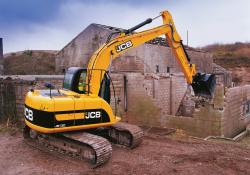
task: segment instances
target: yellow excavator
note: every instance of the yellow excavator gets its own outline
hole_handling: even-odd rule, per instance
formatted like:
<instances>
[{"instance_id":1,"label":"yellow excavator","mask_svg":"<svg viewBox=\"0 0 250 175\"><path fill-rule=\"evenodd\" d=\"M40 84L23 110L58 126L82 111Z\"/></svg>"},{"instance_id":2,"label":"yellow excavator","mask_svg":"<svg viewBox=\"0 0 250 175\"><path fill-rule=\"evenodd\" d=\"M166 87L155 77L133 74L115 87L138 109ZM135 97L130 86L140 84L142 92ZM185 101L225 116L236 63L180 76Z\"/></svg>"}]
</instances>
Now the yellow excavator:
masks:
<instances>
[{"instance_id":1,"label":"yellow excavator","mask_svg":"<svg viewBox=\"0 0 250 175\"><path fill-rule=\"evenodd\" d=\"M111 61L121 54L161 35L165 35L169 46L172 48L189 85L191 84L196 95L212 96L215 84L215 76L211 74L196 73L196 68L194 64L191 64L180 37L176 30L171 14L167 11L162 11L158 17L162 17L163 23L161 26L140 32L133 32L137 29L151 22L155 19L150 18L128 30L123 30L113 33L107 38L107 42L104 44L94 53L89 61L87 68L75 67L69 68L66 73L63 84L63 89L55 89L53 85L49 83L44 85L49 89L43 90L36 90L32 89L26 94L24 114L26 126L23 131L24 138L51 150L70 155L80 159L85 159L97 166L106 162L112 156L112 151L111 142L133 148L137 146L141 143L143 136L143 132L140 127L131 124L120 122L121 118L114 114L110 105L110 87L112 83L108 71Z\"/></svg>"}]
</instances>

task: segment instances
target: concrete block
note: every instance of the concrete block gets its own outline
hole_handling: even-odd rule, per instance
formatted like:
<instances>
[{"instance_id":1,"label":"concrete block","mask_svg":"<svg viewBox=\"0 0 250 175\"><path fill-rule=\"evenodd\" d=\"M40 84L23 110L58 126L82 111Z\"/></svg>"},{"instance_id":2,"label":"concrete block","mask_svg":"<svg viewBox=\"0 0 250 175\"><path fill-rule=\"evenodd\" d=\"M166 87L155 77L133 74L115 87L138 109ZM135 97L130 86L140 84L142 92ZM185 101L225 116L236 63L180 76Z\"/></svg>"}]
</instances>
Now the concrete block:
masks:
<instances>
[{"instance_id":1,"label":"concrete block","mask_svg":"<svg viewBox=\"0 0 250 175\"><path fill-rule=\"evenodd\" d=\"M220 109L222 110L224 106L224 87L221 85L220 85L216 86L213 102L214 104L214 108L216 109Z\"/></svg>"}]
</instances>

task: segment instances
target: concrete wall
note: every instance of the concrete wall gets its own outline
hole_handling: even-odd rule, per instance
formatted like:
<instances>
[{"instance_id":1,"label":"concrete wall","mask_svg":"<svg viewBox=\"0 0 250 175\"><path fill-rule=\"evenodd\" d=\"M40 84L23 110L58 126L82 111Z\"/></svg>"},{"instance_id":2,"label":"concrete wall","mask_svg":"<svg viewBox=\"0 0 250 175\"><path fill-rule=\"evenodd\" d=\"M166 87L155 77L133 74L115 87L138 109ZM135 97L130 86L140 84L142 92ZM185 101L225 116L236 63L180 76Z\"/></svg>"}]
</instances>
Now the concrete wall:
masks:
<instances>
[{"instance_id":1,"label":"concrete wall","mask_svg":"<svg viewBox=\"0 0 250 175\"><path fill-rule=\"evenodd\" d=\"M139 73L127 73L122 74L112 74L112 79L114 79L116 88L117 96L120 102L118 106L119 115L124 119L122 120L141 125L162 127L179 128L194 136L205 137L210 135L217 136L233 137L246 128L246 127L250 122L250 113L246 113L244 107L248 101L250 108L250 86L245 86L230 88L225 88L222 83L217 85L213 101L207 102L203 102L196 107L194 101L190 100L190 94L187 90L183 76L179 75L157 77L149 74L145 76ZM127 105L128 111L124 112L124 99L123 76L126 76L128 81L127 88Z\"/></svg>"},{"instance_id":2,"label":"concrete wall","mask_svg":"<svg viewBox=\"0 0 250 175\"><path fill-rule=\"evenodd\" d=\"M189 134L197 136L220 135L222 134L221 127L222 114L219 102L224 102L223 93L219 94L219 92L224 92L223 89L217 89L216 93L216 97L211 104L206 103L196 108L194 101L190 100L191 93L187 86L185 79L182 74L173 74L175 75L163 74L159 76L152 74L148 74L145 76L140 73L125 73L123 74L112 74L112 78L118 86L118 90L117 97L120 101L118 108L119 114L124 121L140 125L162 127L179 128L188 132ZM125 97L123 93L124 89L122 85L124 82L123 76L126 76L127 80L127 112L124 108L124 101Z\"/></svg>"},{"instance_id":3,"label":"concrete wall","mask_svg":"<svg viewBox=\"0 0 250 175\"><path fill-rule=\"evenodd\" d=\"M23 117L23 107L25 98L25 94L32 88L44 89L44 83L46 82L50 82L54 84L57 88L61 88L62 86L63 76L59 76L55 75L54 76L46 75L29 75L25 76L0 76L0 119L10 118L14 118L19 119Z\"/></svg>"},{"instance_id":4,"label":"concrete wall","mask_svg":"<svg viewBox=\"0 0 250 175\"><path fill-rule=\"evenodd\" d=\"M155 115L165 116L171 114L175 115L179 109L180 105L187 90L187 86L185 78L180 74L171 75L167 74L150 74L144 75L141 73L112 73L111 76L115 86L116 92L116 97L119 102L118 107L119 115L124 116L123 120L133 120L133 118L144 118L142 117L150 118ZM124 77L126 77L127 83L127 88L124 88ZM125 102L128 105L125 108Z\"/></svg>"},{"instance_id":5,"label":"concrete wall","mask_svg":"<svg viewBox=\"0 0 250 175\"><path fill-rule=\"evenodd\" d=\"M228 71L224 68L214 63L213 64L213 72L216 76L216 83L218 84L222 84L226 87L232 87L232 76L230 71Z\"/></svg>"},{"instance_id":6,"label":"concrete wall","mask_svg":"<svg viewBox=\"0 0 250 175\"><path fill-rule=\"evenodd\" d=\"M125 73L123 74L112 74L112 78L118 88L117 98L121 101L118 106L119 115L124 119L122 120L141 125L161 127L180 128L187 131L189 134L197 136L221 135L222 131L221 123L222 119L221 104L221 100L224 104L224 93L223 89L218 88L216 92L216 97L212 104L205 104L195 109L195 103L190 100L190 92L187 88L183 75L179 74L175 74L171 76L168 74L157 76L154 74L148 74L145 76L140 73ZM127 80L127 111L124 110L124 89L122 85L124 82L123 76L126 76ZM176 116L177 114L182 116Z\"/></svg>"},{"instance_id":7,"label":"concrete wall","mask_svg":"<svg viewBox=\"0 0 250 175\"><path fill-rule=\"evenodd\" d=\"M250 123L250 86L245 86L230 88L226 88L222 85L218 85L213 100L209 102L205 102L198 104L195 109L191 104L192 113L192 117L182 116L176 116L180 108L184 108L190 109L189 97L184 77L178 73L171 76L167 74L158 75L154 74L150 74L144 75L140 73L114 73L111 75L116 91L116 100L119 102L117 106L117 115L121 116L123 120L140 125L175 128L179 128L184 130L188 133L195 136L205 137L209 135L232 137L236 135L240 132L245 129L246 125ZM63 76L49 75L47 76L43 75L39 76L22 76L0 77L0 119L8 118L23 118L23 112L24 97L30 88L38 88L42 90L44 82L51 82L58 88L62 87ZM124 76L126 77L127 89L125 94L124 81ZM111 105L114 110L114 95L112 98ZM127 103L127 111L125 108Z\"/></svg>"},{"instance_id":8,"label":"concrete wall","mask_svg":"<svg viewBox=\"0 0 250 175\"><path fill-rule=\"evenodd\" d=\"M244 108L246 103L249 103L250 99L250 86L248 85L244 85L246 86L241 86L227 89L225 96L224 112L222 118L222 134L227 137L231 137L235 135L245 129L246 124L250 123L250 117L249 113L250 112L246 113ZM247 111L249 108L249 106L247 106Z\"/></svg>"},{"instance_id":9,"label":"concrete wall","mask_svg":"<svg viewBox=\"0 0 250 175\"><path fill-rule=\"evenodd\" d=\"M188 134L200 137L215 136L234 137L242 131L246 129L246 127L250 122L250 115L249 111L250 103L250 86L246 86L230 88L224 92L224 86L217 86L215 94L213 101L208 103L206 102L195 109L192 117L179 116L169 115L154 115L146 120L145 121L144 117L135 118L132 123L151 126L164 127L177 128L185 130ZM248 109L248 113L244 112Z\"/></svg>"}]
</instances>

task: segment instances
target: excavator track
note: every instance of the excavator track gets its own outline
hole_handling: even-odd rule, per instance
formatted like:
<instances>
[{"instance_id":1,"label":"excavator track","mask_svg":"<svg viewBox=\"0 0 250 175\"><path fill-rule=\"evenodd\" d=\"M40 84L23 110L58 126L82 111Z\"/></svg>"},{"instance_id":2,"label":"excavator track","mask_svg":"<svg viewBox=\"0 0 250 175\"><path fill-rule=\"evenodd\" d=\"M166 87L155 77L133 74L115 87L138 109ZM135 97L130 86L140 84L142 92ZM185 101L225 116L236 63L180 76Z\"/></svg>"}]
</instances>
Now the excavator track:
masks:
<instances>
[{"instance_id":1,"label":"excavator track","mask_svg":"<svg viewBox=\"0 0 250 175\"><path fill-rule=\"evenodd\" d=\"M94 168L103 164L108 161L112 154L112 148L110 142L106 139L102 137L85 132L75 132L56 134L42 134L30 129L28 126L25 126L23 133L25 139L37 144L37 146L41 146L46 149L50 151L54 151L68 156L82 160L86 160L92 164ZM33 146L34 148L34 143Z\"/></svg>"},{"instance_id":2,"label":"excavator track","mask_svg":"<svg viewBox=\"0 0 250 175\"><path fill-rule=\"evenodd\" d=\"M121 145L123 145L130 148L134 148L136 147L142 142L143 138L143 130L139 127L136 125L126 123L122 122L120 122L116 124L111 126L108 133L109 137L108 139L114 143Z\"/></svg>"},{"instance_id":3,"label":"excavator track","mask_svg":"<svg viewBox=\"0 0 250 175\"><path fill-rule=\"evenodd\" d=\"M143 130L138 126L126 123L120 122L107 128L99 129L92 131L84 131L71 132L56 134L45 134L37 132L31 129L26 125L23 131L24 139L30 142L28 144L39 149L46 149L47 151L51 151L55 152L75 158L82 160L86 160L95 166L92 167L94 168L101 165L108 161L112 154L112 149L111 145L109 141L115 144L121 145L132 149L138 146L142 142L143 136Z\"/></svg>"}]
</instances>

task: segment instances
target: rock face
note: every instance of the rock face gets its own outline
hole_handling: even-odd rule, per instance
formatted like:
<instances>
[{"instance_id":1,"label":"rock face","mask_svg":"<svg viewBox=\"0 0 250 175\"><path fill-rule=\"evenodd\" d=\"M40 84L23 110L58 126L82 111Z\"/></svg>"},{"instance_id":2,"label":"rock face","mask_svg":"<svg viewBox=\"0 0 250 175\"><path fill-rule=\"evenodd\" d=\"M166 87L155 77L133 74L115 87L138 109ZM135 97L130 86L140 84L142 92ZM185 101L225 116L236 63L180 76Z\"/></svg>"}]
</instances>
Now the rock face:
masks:
<instances>
[{"instance_id":1,"label":"rock face","mask_svg":"<svg viewBox=\"0 0 250 175\"><path fill-rule=\"evenodd\" d=\"M165 40L161 38L157 38L138 47L130 50L126 52L120 56L112 62L112 71L119 72L130 72L155 73L172 73L181 72L181 71L172 51L163 40ZM120 29L112 27L98 24L91 24L77 36L58 53L56 59L56 73L63 73L68 67L77 66L86 66L91 56L101 45L105 43L110 33L111 33L116 31ZM197 51L193 51L189 50L188 53L190 57L192 62L196 64L199 70L210 74L213 70L213 60L212 55L204 52Z\"/></svg>"}]
</instances>

